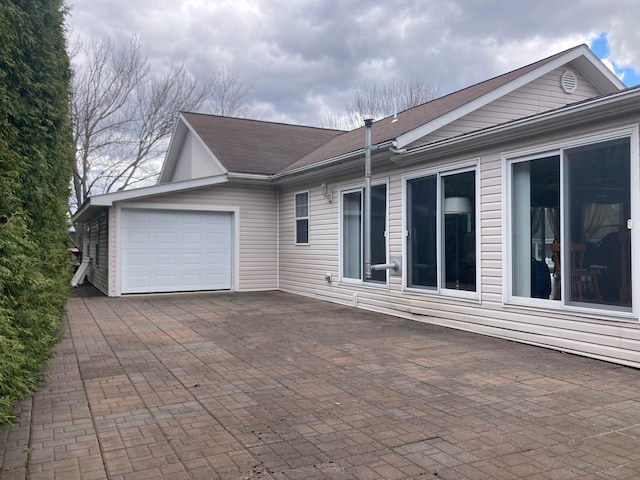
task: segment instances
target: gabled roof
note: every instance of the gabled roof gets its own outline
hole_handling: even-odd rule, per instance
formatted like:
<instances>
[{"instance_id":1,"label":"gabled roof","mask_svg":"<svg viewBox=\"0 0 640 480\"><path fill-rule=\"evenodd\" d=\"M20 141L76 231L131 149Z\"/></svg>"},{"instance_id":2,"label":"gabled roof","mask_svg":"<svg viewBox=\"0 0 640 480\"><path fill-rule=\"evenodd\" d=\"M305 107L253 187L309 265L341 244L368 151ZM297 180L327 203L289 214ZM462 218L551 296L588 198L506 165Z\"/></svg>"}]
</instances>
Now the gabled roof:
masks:
<instances>
[{"instance_id":1,"label":"gabled roof","mask_svg":"<svg viewBox=\"0 0 640 480\"><path fill-rule=\"evenodd\" d=\"M391 116L374 122L372 129L372 141L374 145L393 141L396 148L403 148L412 142L514 90L527 83L573 60L602 94L612 93L625 88L624 84L609 70L600 61L586 45L580 45L507 73L482 82L399 113L395 122ZM284 174L310 166L318 162L353 152L358 152L363 149L364 127L357 129L336 137L293 163L279 173Z\"/></svg>"},{"instance_id":2,"label":"gabled roof","mask_svg":"<svg viewBox=\"0 0 640 480\"><path fill-rule=\"evenodd\" d=\"M199 138L223 173L285 176L329 163L338 162L347 157L363 154L364 146L364 127L349 132L304 126L192 113L181 113L160 178L160 184L171 180L186 133L191 131ZM372 129L372 143L402 149L444 126L506 95L556 69L568 64L583 74L600 93L607 94L623 90L625 86L593 53L586 45L579 45L531 64L444 96L397 114L397 119L390 117L374 122Z\"/></svg>"},{"instance_id":3,"label":"gabled roof","mask_svg":"<svg viewBox=\"0 0 640 480\"><path fill-rule=\"evenodd\" d=\"M179 122L186 122L187 127L197 134L215 158L228 172L267 175L274 174L321 145L344 133L343 131L254 120L203 114L182 112ZM171 161L175 162L178 158L171 158L171 147L162 173L168 168L166 163ZM176 131L182 126L178 125Z\"/></svg>"}]
</instances>

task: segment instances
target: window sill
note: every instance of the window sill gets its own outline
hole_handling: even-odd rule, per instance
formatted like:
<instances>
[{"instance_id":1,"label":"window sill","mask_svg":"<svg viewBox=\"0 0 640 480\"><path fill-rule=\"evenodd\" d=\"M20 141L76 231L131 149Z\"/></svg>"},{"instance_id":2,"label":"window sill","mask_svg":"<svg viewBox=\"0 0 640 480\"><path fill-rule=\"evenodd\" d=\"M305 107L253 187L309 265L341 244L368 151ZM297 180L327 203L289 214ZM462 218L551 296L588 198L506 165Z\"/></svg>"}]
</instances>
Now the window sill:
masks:
<instances>
[{"instance_id":1,"label":"window sill","mask_svg":"<svg viewBox=\"0 0 640 480\"><path fill-rule=\"evenodd\" d=\"M338 285L343 286L351 286L351 287L355 286L369 288L389 290L389 285L388 281L386 282L364 282L360 280L356 279L343 278L339 280Z\"/></svg>"},{"instance_id":2,"label":"window sill","mask_svg":"<svg viewBox=\"0 0 640 480\"><path fill-rule=\"evenodd\" d=\"M536 299L526 299L512 298L503 302L503 307L513 309L524 309L532 311L544 311L552 314L565 313L569 315L587 320L595 320L609 323L613 321L635 324L638 324L638 317L631 311L616 310L611 308L591 308L587 306L579 305L565 305L556 300Z\"/></svg>"},{"instance_id":3,"label":"window sill","mask_svg":"<svg viewBox=\"0 0 640 480\"><path fill-rule=\"evenodd\" d=\"M476 304L481 304L480 294L476 291L470 291L447 289L435 289L411 287L403 287L403 293L419 294L424 295L432 296L436 298L461 300Z\"/></svg>"}]
</instances>

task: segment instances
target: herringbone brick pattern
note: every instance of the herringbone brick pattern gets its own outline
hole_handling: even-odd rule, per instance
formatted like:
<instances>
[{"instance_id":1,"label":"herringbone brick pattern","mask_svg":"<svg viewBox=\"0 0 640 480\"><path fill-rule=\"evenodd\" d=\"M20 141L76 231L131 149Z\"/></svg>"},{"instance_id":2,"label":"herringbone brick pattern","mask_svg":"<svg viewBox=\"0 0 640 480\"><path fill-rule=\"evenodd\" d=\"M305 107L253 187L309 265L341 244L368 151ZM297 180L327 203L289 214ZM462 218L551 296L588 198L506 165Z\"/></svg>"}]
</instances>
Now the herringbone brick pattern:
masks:
<instances>
[{"instance_id":1,"label":"herringbone brick pattern","mask_svg":"<svg viewBox=\"0 0 640 480\"><path fill-rule=\"evenodd\" d=\"M62 338L47 369L47 381L37 394L18 405L23 415L15 428L0 430L0 479L112 479L432 479L465 480L640 479L640 374L637 370L539 348L423 324L277 292L237 294L227 293L119 298L77 298L70 301Z\"/></svg>"}]
</instances>

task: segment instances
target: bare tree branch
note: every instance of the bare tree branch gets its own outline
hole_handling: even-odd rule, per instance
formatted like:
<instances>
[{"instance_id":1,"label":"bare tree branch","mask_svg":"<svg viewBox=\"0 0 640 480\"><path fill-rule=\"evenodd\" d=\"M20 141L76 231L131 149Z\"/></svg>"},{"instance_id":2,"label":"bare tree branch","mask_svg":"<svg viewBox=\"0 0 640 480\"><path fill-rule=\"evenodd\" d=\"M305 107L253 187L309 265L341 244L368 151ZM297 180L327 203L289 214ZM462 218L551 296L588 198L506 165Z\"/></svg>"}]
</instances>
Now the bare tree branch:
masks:
<instances>
[{"instance_id":1,"label":"bare tree branch","mask_svg":"<svg viewBox=\"0 0 640 480\"><path fill-rule=\"evenodd\" d=\"M79 43L72 47L74 72L71 103L74 139L76 146L76 163L73 175L70 205L72 211L76 209L92 194L105 193L147 183L157 177L179 111L197 111L208 105L214 113L229 116L252 116L252 111L244 104L252 86L247 86L234 74L223 67L206 83L192 77L183 65L171 65L166 73L151 72L147 59L142 52L142 41L134 36L127 46L119 49L110 41Z\"/></svg>"},{"instance_id":2,"label":"bare tree branch","mask_svg":"<svg viewBox=\"0 0 640 480\"><path fill-rule=\"evenodd\" d=\"M356 87L353 92L353 101L345 107L345 113L341 115L331 112L324 115L321 125L326 128L334 128L350 130L363 126L363 118L369 118L380 119L425 103L439 96L439 89L420 80L405 81L393 79L384 84L373 83Z\"/></svg>"},{"instance_id":3,"label":"bare tree branch","mask_svg":"<svg viewBox=\"0 0 640 480\"><path fill-rule=\"evenodd\" d=\"M253 89L253 86L247 86L240 80L238 76L231 72L226 67L222 67L216 72L215 72L211 81L211 95L209 112L215 114L223 116L246 117L253 117L256 115L245 102L247 97Z\"/></svg>"}]
</instances>

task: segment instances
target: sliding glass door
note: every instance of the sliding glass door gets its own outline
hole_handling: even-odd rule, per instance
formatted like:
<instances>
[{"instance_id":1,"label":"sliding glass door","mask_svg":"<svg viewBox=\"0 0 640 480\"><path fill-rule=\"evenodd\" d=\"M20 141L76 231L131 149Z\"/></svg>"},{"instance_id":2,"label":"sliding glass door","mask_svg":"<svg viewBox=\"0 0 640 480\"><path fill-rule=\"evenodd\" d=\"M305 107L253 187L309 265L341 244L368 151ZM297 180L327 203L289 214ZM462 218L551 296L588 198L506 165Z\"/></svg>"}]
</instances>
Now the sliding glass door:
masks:
<instances>
[{"instance_id":1,"label":"sliding glass door","mask_svg":"<svg viewBox=\"0 0 640 480\"><path fill-rule=\"evenodd\" d=\"M570 304L627 310L631 308L632 275L631 242L631 200L630 139L626 137L562 150L558 154L510 162L511 178L511 230L510 234L511 260L511 292L514 297L542 298Z\"/></svg>"},{"instance_id":2,"label":"sliding glass door","mask_svg":"<svg viewBox=\"0 0 640 480\"><path fill-rule=\"evenodd\" d=\"M341 220L342 238L342 279L362 280L364 276L363 241L363 231L364 189L360 189L342 192ZM383 264L387 262L387 242L386 238L387 212L387 188L386 184L372 186L371 192L371 264ZM368 282L385 283L387 278L386 270L372 272L371 279L364 279Z\"/></svg>"}]
</instances>

